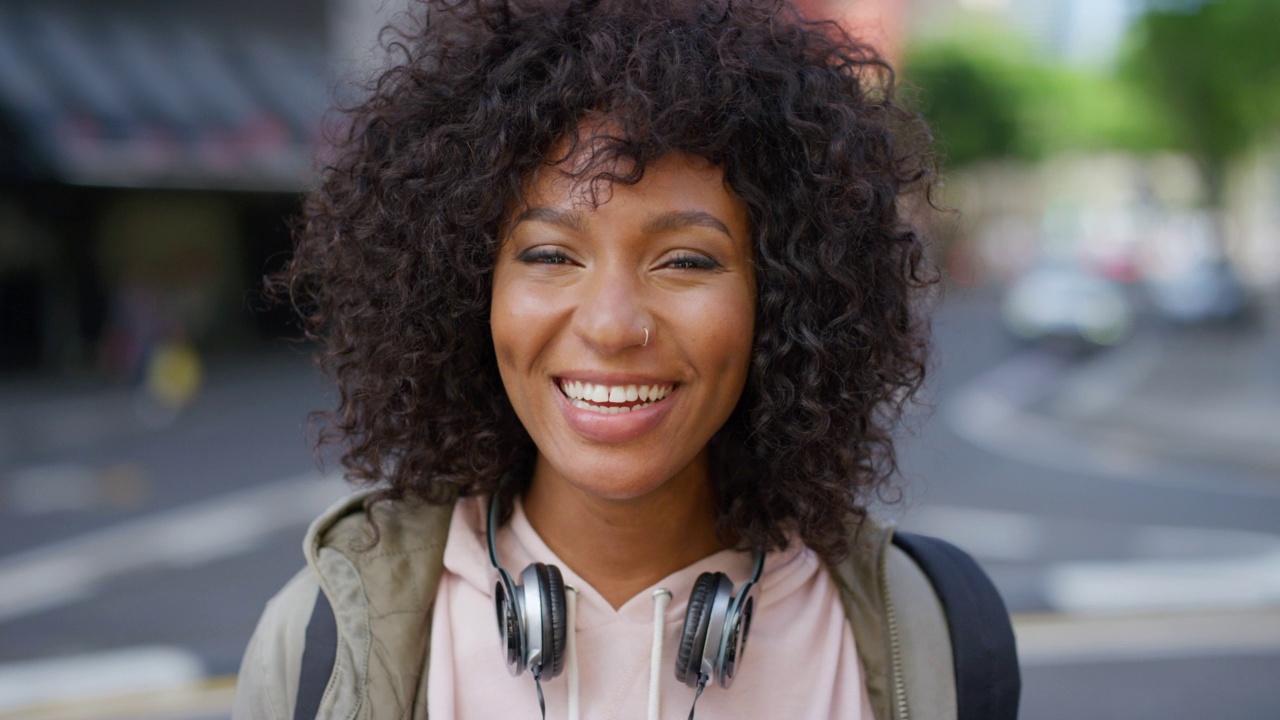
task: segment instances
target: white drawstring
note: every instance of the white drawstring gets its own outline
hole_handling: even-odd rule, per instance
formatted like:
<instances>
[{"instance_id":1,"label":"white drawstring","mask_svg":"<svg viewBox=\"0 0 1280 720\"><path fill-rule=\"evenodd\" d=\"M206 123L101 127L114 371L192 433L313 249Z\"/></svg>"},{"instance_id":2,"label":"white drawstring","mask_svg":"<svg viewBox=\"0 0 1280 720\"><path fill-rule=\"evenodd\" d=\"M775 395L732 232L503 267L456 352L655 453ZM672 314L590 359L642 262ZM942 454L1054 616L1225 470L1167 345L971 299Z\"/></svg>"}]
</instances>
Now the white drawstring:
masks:
<instances>
[{"instance_id":1,"label":"white drawstring","mask_svg":"<svg viewBox=\"0 0 1280 720\"><path fill-rule=\"evenodd\" d=\"M651 657L649 694L648 706L649 710L648 715L649 720L658 720L660 716L660 687L662 652L662 648L665 631L665 611L672 598L672 593L664 588L658 588L653 592L654 602L654 633Z\"/></svg>"},{"instance_id":2,"label":"white drawstring","mask_svg":"<svg viewBox=\"0 0 1280 720\"><path fill-rule=\"evenodd\" d=\"M576 632L576 603L578 592L573 586L566 585L567 617L567 649L568 681L568 720L579 720L579 678L575 638Z\"/></svg>"},{"instance_id":3,"label":"white drawstring","mask_svg":"<svg viewBox=\"0 0 1280 720\"><path fill-rule=\"evenodd\" d=\"M663 643L665 632L665 611L672 598L672 593L664 588L658 588L653 593L654 603L654 628L650 670L650 681L648 703L648 719L658 720L660 716L660 687ZM566 585L567 626L568 705L568 720L579 720L579 676L576 647L576 604L578 592L573 586Z\"/></svg>"}]
</instances>

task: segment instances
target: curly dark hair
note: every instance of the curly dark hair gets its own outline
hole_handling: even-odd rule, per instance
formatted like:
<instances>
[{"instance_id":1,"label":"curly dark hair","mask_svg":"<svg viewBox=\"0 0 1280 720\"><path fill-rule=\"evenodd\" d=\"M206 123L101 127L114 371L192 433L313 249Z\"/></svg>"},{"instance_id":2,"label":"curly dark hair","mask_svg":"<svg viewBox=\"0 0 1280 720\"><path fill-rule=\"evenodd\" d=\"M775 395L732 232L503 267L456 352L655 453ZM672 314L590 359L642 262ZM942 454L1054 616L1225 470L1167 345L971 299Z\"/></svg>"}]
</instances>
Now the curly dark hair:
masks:
<instances>
[{"instance_id":1,"label":"curly dark hair","mask_svg":"<svg viewBox=\"0 0 1280 720\"><path fill-rule=\"evenodd\" d=\"M290 265L270 280L277 295L291 299L341 395L319 442L340 441L349 480L382 486L380 500L415 497L440 504L461 496L527 483L536 449L508 402L497 368L488 321L491 277L503 225L532 172L567 158L548 156L566 138L592 153L583 173L591 183L636 183L648 163L674 150L700 156L722 167L727 182L749 209L757 277L756 331L746 388L735 411L710 443L721 536L753 550L783 547L790 531L829 560L848 552L849 527L898 469L891 435L925 376L929 331L918 301L935 278L902 199L928 196L933 167L928 133L918 118L895 101L893 73L884 60L832 23L807 21L779 0L425 0L410 27L396 29L385 44L394 62L375 81L366 100L343 111L346 123L318 188L307 197Z\"/></svg>"}]
</instances>

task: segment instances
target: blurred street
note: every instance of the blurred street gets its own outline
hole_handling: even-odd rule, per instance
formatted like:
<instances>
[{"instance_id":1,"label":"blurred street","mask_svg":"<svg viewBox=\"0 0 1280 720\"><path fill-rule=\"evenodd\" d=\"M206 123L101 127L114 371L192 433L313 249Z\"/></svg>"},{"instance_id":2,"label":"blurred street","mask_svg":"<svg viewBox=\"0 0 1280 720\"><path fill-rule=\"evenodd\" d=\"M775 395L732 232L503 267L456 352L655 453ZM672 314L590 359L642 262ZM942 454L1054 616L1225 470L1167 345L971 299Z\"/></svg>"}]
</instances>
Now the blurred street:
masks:
<instances>
[{"instance_id":1,"label":"blurred street","mask_svg":"<svg viewBox=\"0 0 1280 720\"><path fill-rule=\"evenodd\" d=\"M991 572L1013 614L1023 668L1024 720L1275 720L1280 717L1280 139L1279 2L1267 0L793 0L810 17L832 19L883 53L898 73L899 101L928 120L940 164L933 202L950 211L914 217L948 283L934 320L937 367L900 443L901 484L874 512L963 546ZM262 276L280 268L291 247L290 223L347 120L324 109L362 100L361 83L399 50L373 50L404 0L211 0L199 3L0 0L0 718L228 720L240 657L264 604L303 564L301 537L312 519L348 491L336 466L317 457L307 412L332 407L332 395L302 347L278 340L299 334L291 309L262 303Z\"/></svg>"},{"instance_id":2,"label":"blurred street","mask_svg":"<svg viewBox=\"0 0 1280 720\"><path fill-rule=\"evenodd\" d=\"M933 411L917 418L919 434L903 440L904 501L882 509L906 527L943 536L974 553L992 573L1016 617L1024 666L1024 719L1275 718L1280 699L1280 483L1280 397L1273 356L1255 332L1142 326L1129 344L1090 353L1025 345L1003 331L994 294L955 289L935 320L939 368L932 383ZM345 490L316 469L306 434L306 411L328 406L322 384L301 351L209 359L204 391L169 427L151 429L127 390L24 383L0 389L0 717L229 717L230 679L263 604L302 564L300 540L309 520ZM1201 442L1217 433L1231 436L1231 446ZM105 705L102 694L125 695Z\"/></svg>"}]
</instances>

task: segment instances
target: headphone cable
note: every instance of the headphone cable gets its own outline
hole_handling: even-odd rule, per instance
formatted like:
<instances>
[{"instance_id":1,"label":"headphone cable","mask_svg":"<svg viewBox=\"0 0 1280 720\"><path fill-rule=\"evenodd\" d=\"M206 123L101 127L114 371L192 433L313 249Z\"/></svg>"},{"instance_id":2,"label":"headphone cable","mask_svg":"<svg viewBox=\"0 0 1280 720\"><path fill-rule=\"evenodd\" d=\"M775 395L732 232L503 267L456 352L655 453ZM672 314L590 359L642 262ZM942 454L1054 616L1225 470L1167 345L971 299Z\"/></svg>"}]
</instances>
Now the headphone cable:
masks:
<instances>
[{"instance_id":1,"label":"headphone cable","mask_svg":"<svg viewBox=\"0 0 1280 720\"><path fill-rule=\"evenodd\" d=\"M699 674L698 684L694 700L687 720L694 720L694 716L696 708L696 704L706 686L708 679L707 675L704 672Z\"/></svg>"},{"instance_id":2,"label":"headphone cable","mask_svg":"<svg viewBox=\"0 0 1280 720\"><path fill-rule=\"evenodd\" d=\"M540 679L542 667L540 663L532 669L532 673L535 683L542 720L546 720L546 712L545 701Z\"/></svg>"}]
</instances>

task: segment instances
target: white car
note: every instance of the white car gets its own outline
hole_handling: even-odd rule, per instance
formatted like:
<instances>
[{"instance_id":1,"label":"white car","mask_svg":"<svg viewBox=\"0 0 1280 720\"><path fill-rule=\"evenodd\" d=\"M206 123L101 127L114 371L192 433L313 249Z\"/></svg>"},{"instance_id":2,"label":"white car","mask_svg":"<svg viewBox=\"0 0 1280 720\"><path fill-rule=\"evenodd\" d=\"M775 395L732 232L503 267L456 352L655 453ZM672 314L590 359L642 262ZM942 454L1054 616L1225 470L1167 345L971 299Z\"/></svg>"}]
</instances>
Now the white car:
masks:
<instances>
[{"instance_id":1,"label":"white car","mask_svg":"<svg viewBox=\"0 0 1280 720\"><path fill-rule=\"evenodd\" d=\"M1126 339L1133 330L1135 310L1119 283L1090 274L1074 263L1063 261L1041 263L1022 275L1008 290L1003 298L1002 313L1007 327L1017 336L1032 340L1047 338L1079 339L1094 345L1114 345Z\"/></svg>"}]
</instances>

